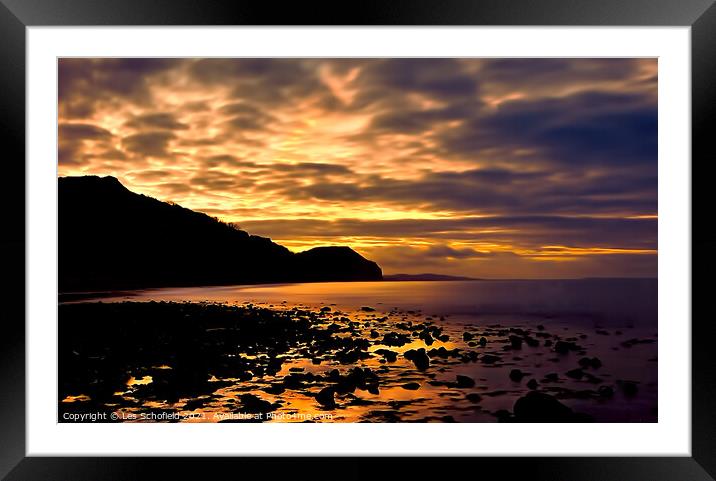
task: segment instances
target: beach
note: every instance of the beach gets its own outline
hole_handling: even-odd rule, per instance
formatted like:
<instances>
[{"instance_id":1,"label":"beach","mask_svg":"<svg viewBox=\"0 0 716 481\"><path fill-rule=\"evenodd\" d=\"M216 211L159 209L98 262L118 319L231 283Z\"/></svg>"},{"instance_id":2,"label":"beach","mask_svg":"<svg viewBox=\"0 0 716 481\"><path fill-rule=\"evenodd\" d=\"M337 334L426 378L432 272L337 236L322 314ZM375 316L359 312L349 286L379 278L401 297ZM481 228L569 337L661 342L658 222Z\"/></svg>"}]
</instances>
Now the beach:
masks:
<instances>
[{"instance_id":1,"label":"beach","mask_svg":"<svg viewBox=\"0 0 716 481\"><path fill-rule=\"evenodd\" d=\"M328 283L164 289L110 293L60 304L59 422L657 422L657 391L656 280L646 279L588 279L584 280Z\"/></svg>"}]
</instances>

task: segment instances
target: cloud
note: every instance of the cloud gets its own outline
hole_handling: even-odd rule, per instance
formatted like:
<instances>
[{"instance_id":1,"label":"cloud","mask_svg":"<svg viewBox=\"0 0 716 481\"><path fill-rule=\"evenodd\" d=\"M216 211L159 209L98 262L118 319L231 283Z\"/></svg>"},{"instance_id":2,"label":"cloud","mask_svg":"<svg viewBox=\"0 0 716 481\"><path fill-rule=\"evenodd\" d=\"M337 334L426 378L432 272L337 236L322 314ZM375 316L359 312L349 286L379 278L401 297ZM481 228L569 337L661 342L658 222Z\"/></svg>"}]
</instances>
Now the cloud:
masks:
<instances>
[{"instance_id":1,"label":"cloud","mask_svg":"<svg viewBox=\"0 0 716 481\"><path fill-rule=\"evenodd\" d=\"M176 137L172 132L158 131L152 131L150 132L135 134L122 138L122 146L131 153L146 157L164 157L169 155L168 148L170 142Z\"/></svg>"},{"instance_id":2,"label":"cloud","mask_svg":"<svg viewBox=\"0 0 716 481\"><path fill-rule=\"evenodd\" d=\"M143 102L148 100L151 95L149 86L154 76L178 65L174 59L146 58L99 58L95 59L77 58L59 58L58 63L58 86L59 108L61 116L70 118L89 117L101 104L121 102Z\"/></svg>"},{"instance_id":3,"label":"cloud","mask_svg":"<svg viewBox=\"0 0 716 481\"><path fill-rule=\"evenodd\" d=\"M223 191L230 189L236 192L241 192L241 190L252 185L253 181L249 179L238 176L217 171L206 171L201 173L197 174L192 177L190 182L193 186L197 186L212 191Z\"/></svg>"},{"instance_id":4,"label":"cloud","mask_svg":"<svg viewBox=\"0 0 716 481\"><path fill-rule=\"evenodd\" d=\"M125 125L139 130L146 129L152 130L153 129L178 130L187 129L187 125L178 121L173 113L149 113L136 116L127 122Z\"/></svg>"},{"instance_id":5,"label":"cloud","mask_svg":"<svg viewBox=\"0 0 716 481\"><path fill-rule=\"evenodd\" d=\"M105 149L97 155L101 155L107 159L116 159L123 155L111 146L110 142L114 137L112 133L108 130L93 124L85 123L60 123L58 127L58 162L63 165L73 164L80 165L85 162L93 156L97 149Z\"/></svg>"},{"instance_id":6,"label":"cloud","mask_svg":"<svg viewBox=\"0 0 716 481\"><path fill-rule=\"evenodd\" d=\"M493 112L471 118L458 128L444 133L440 141L445 150L453 155L478 155L492 149L533 149L537 158L543 162L557 162L568 166L649 163L655 167L657 143L657 105L643 95L600 92L584 92L564 98L552 98L533 100L517 100L506 102Z\"/></svg>"},{"instance_id":7,"label":"cloud","mask_svg":"<svg viewBox=\"0 0 716 481\"><path fill-rule=\"evenodd\" d=\"M535 248L551 244L558 244L576 247L611 247L625 249L657 249L657 219L653 218L537 216L494 216L490 217L463 217L443 219L413 219L379 220L343 219L327 220L299 218L257 220L241 222L250 231L283 239L313 238L362 237L391 240L413 239L432 240L437 244L443 244L448 241L487 243L498 240L528 248Z\"/></svg>"},{"instance_id":8,"label":"cloud","mask_svg":"<svg viewBox=\"0 0 716 481\"><path fill-rule=\"evenodd\" d=\"M111 132L101 127L95 125L82 123L61 123L58 128L59 137L64 141L71 142L81 140L108 140L112 138Z\"/></svg>"},{"instance_id":9,"label":"cloud","mask_svg":"<svg viewBox=\"0 0 716 481\"><path fill-rule=\"evenodd\" d=\"M395 96L400 96L408 94L416 94L442 101L449 101L457 98L462 100L469 99L478 100L479 82L478 78L464 70L463 65L459 60L446 58L438 59L405 58L401 59L384 59L367 62L355 81L361 90L357 97L356 103L361 106L374 102L392 102L396 100Z\"/></svg>"},{"instance_id":10,"label":"cloud","mask_svg":"<svg viewBox=\"0 0 716 481\"><path fill-rule=\"evenodd\" d=\"M653 271L657 236L657 59L598 59L346 58L342 59L190 58L162 59L71 58L59 60L59 101L58 154L60 175L109 174L119 176L130 189L202 210L298 249L325 243L346 243L370 255L390 269L401 267L480 276L482 272L508 274L510 266L526 275L555 275ZM612 252L608 249L627 249L632 253Z\"/></svg>"},{"instance_id":11,"label":"cloud","mask_svg":"<svg viewBox=\"0 0 716 481\"><path fill-rule=\"evenodd\" d=\"M478 257L484 257L488 254L469 248L464 248L458 249L443 245L432 245L425 250L424 254L428 257L435 257L449 259L464 259Z\"/></svg>"},{"instance_id":12,"label":"cloud","mask_svg":"<svg viewBox=\"0 0 716 481\"><path fill-rule=\"evenodd\" d=\"M641 173L615 172L591 173L585 176L579 173L563 178L555 178L553 171L524 172L493 168L489 169L476 169L459 172L427 172L414 179L398 180L376 175L370 175L338 182L327 181L308 184L275 184L271 186L290 199L308 201L312 199L336 202L380 202L403 206L420 205L435 210L445 209L487 214L511 212L533 214L576 213L598 213L621 212L632 214L645 211L652 212L656 209L655 196L657 182L655 172L645 176Z\"/></svg>"},{"instance_id":13,"label":"cloud","mask_svg":"<svg viewBox=\"0 0 716 481\"><path fill-rule=\"evenodd\" d=\"M582 86L595 84L608 85L612 82L622 86L631 79L640 77L645 60L628 58L614 59L581 59L577 61L567 58L497 58L481 62L478 68L478 77L492 90L498 89L503 92L524 90L547 89L554 93L566 88L568 90L579 90Z\"/></svg>"}]
</instances>

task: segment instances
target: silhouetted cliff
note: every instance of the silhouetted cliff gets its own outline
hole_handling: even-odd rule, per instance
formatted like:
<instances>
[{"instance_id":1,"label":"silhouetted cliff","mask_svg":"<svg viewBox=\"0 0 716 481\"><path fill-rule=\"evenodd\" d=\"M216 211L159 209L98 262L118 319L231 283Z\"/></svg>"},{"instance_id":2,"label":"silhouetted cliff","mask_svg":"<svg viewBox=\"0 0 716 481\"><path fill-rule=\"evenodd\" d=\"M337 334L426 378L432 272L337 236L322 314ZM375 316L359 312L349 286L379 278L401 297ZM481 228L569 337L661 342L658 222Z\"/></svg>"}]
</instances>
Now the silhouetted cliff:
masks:
<instances>
[{"instance_id":1,"label":"silhouetted cliff","mask_svg":"<svg viewBox=\"0 0 716 481\"><path fill-rule=\"evenodd\" d=\"M204 214L128 191L115 177L60 177L58 188L59 220L59 288L61 292L143 287L177 286L283 282L380 280L382 276L380 267L347 247L323 247L296 254L266 238L252 235Z\"/></svg>"}]
</instances>

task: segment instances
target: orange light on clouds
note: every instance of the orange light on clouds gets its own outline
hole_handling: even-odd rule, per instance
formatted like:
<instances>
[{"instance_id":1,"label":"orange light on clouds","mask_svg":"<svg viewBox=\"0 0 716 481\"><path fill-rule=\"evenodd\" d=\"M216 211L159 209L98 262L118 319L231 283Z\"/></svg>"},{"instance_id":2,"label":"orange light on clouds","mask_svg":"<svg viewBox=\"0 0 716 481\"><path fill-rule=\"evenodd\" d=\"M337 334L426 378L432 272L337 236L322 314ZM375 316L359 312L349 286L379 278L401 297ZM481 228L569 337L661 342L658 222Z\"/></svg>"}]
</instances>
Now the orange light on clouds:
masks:
<instances>
[{"instance_id":1,"label":"orange light on clouds","mask_svg":"<svg viewBox=\"0 0 716 481\"><path fill-rule=\"evenodd\" d=\"M626 276L656 275L656 160L647 141L655 127L657 61L653 59L138 59L60 59L59 175L114 175L130 190L202 211L298 250L321 245L348 245L380 263L386 273L428 271L481 277ZM571 271L560 266L568 259Z\"/></svg>"}]
</instances>

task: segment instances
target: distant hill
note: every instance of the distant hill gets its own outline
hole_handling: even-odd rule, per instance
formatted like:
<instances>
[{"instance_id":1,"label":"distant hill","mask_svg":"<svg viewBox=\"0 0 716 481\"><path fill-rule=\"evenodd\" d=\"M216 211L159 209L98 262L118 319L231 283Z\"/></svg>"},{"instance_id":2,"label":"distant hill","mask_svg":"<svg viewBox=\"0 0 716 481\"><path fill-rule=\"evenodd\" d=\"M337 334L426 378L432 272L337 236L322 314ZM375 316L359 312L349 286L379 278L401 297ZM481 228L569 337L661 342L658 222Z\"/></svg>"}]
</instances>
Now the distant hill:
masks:
<instances>
[{"instance_id":1,"label":"distant hill","mask_svg":"<svg viewBox=\"0 0 716 481\"><path fill-rule=\"evenodd\" d=\"M381 280L382 272L379 266L347 247L320 247L296 254L266 238L253 235L204 214L128 191L115 177L84 176L58 178L59 290L63 292L148 287L212 285L248 283Z\"/></svg>"},{"instance_id":2,"label":"distant hill","mask_svg":"<svg viewBox=\"0 0 716 481\"><path fill-rule=\"evenodd\" d=\"M475 278L455 276L437 274L427 273L421 274L402 274L386 275L382 277L386 281L457 281L480 280Z\"/></svg>"}]
</instances>

